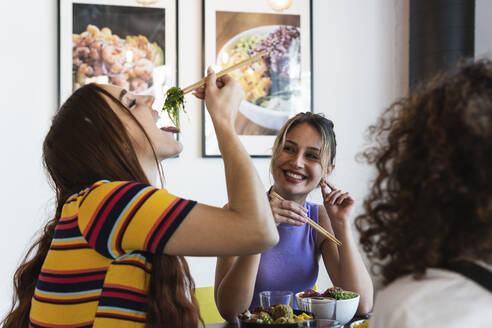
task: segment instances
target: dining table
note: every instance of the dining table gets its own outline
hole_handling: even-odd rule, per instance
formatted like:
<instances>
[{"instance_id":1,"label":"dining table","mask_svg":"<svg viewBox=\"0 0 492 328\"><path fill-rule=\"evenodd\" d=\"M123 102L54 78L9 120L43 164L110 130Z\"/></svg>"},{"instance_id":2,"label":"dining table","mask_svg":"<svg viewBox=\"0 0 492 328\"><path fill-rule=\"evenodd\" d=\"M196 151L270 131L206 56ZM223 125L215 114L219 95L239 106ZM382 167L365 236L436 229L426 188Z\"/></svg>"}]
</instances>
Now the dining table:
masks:
<instances>
[{"instance_id":1,"label":"dining table","mask_svg":"<svg viewBox=\"0 0 492 328\"><path fill-rule=\"evenodd\" d=\"M207 328L237 328L239 327L235 324L227 323L212 323L204 325ZM351 323L355 321L363 319L367 319L370 315L369 313L369 315L361 316L355 316L353 319L343 326L345 328L349 328Z\"/></svg>"}]
</instances>

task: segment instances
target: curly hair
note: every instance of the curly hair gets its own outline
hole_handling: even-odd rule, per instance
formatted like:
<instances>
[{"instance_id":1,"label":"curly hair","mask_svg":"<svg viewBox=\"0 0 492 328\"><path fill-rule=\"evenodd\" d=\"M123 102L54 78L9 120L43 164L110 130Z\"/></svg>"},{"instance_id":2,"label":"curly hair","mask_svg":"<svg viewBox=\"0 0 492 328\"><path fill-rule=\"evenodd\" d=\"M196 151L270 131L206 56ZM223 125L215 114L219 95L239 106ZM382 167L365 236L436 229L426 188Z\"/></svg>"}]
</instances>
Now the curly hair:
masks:
<instances>
[{"instance_id":1,"label":"curly hair","mask_svg":"<svg viewBox=\"0 0 492 328\"><path fill-rule=\"evenodd\" d=\"M372 263L373 272L383 275L383 283L387 284L404 275L412 275L417 279L422 278L428 267L442 267L454 259L464 257L491 262L492 252L492 117L492 62L487 60L460 63L456 68L438 75L417 87L413 94L394 103L381 115L376 124L369 127L369 140L374 144L360 154L365 161L376 166L377 174L368 197L364 200L364 213L356 218L355 222L363 249Z\"/></svg>"}]
</instances>

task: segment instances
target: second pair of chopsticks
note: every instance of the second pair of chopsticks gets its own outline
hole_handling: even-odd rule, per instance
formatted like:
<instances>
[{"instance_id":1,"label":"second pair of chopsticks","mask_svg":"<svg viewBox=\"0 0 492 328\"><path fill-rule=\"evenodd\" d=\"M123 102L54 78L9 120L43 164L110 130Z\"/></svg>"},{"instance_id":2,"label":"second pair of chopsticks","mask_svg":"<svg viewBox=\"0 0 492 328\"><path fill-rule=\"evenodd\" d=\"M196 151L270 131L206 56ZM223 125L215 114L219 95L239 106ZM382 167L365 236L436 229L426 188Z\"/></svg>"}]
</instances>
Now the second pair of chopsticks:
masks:
<instances>
[{"instance_id":1,"label":"second pair of chopsticks","mask_svg":"<svg viewBox=\"0 0 492 328\"><path fill-rule=\"evenodd\" d=\"M218 78L235 70L245 65L250 64L260 59L264 56L266 55L266 51L264 50L257 54L244 60L233 65L217 73L216 74L216 78ZM205 84L206 80L206 78L204 78L199 81L183 89L182 88L183 94L185 94Z\"/></svg>"},{"instance_id":2,"label":"second pair of chopsticks","mask_svg":"<svg viewBox=\"0 0 492 328\"><path fill-rule=\"evenodd\" d=\"M307 218L307 223L314 229L339 246L343 245L342 244L337 238L321 226L314 221L308 217ZM274 191L272 189L270 192L270 197L273 198L280 200L285 200L284 198Z\"/></svg>"}]
</instances>

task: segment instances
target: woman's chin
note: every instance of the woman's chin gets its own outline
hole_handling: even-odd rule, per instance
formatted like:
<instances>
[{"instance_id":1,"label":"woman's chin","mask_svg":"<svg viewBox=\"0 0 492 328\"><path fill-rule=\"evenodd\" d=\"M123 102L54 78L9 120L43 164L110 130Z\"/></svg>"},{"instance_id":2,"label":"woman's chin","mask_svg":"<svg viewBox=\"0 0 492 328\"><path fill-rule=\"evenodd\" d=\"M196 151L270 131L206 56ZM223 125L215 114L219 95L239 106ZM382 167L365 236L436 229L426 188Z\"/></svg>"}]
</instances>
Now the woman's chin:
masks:
<instances>
[{"instance_id":1,"label":"woman's chin","mask_svg":"<svg viewBox=\"0 0 492 328\"><path fill-rule=\"evenodd\" d=\"M180 141L176 141L175 145L173 145L173 149L167 149L159 155L159 160L161 160L161 161L166 159L175 157L179 155L182 151L183 150L183 146Z\"/></svg>"}]
</instances>

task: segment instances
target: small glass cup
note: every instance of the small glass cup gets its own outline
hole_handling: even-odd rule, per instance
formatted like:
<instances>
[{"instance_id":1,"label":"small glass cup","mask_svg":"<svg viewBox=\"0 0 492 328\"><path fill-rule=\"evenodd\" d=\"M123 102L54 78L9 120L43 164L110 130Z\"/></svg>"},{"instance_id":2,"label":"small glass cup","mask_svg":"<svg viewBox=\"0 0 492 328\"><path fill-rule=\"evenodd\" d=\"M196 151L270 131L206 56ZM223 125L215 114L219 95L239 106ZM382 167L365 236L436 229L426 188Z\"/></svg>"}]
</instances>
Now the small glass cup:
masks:
<instances>
[{"instance_id":1,"label":"small glass cup","mask_svg":"<svg viewBox=\"0 0 492 328\"><path fill-rule=\"evenodd\" d=\"M342 328L343 326L339 321L328 319L313 319L315 320L302 321L298 322L298 327L307 328Z\"/></svg>"},{"instance_id":2,"label":"small glass cup","mask_svg":"<svg viewBox=\"0 0 492 328\"><path fill-rule=\"evenodd\" d=\"M263 291L259 293L260 303L261 307L267 308L273 305L279 304L283 304L288 305L291 307L293 306L293 292L289 291L284 291L274 290L272 291Z\"/></svg>"}]
</instances>

